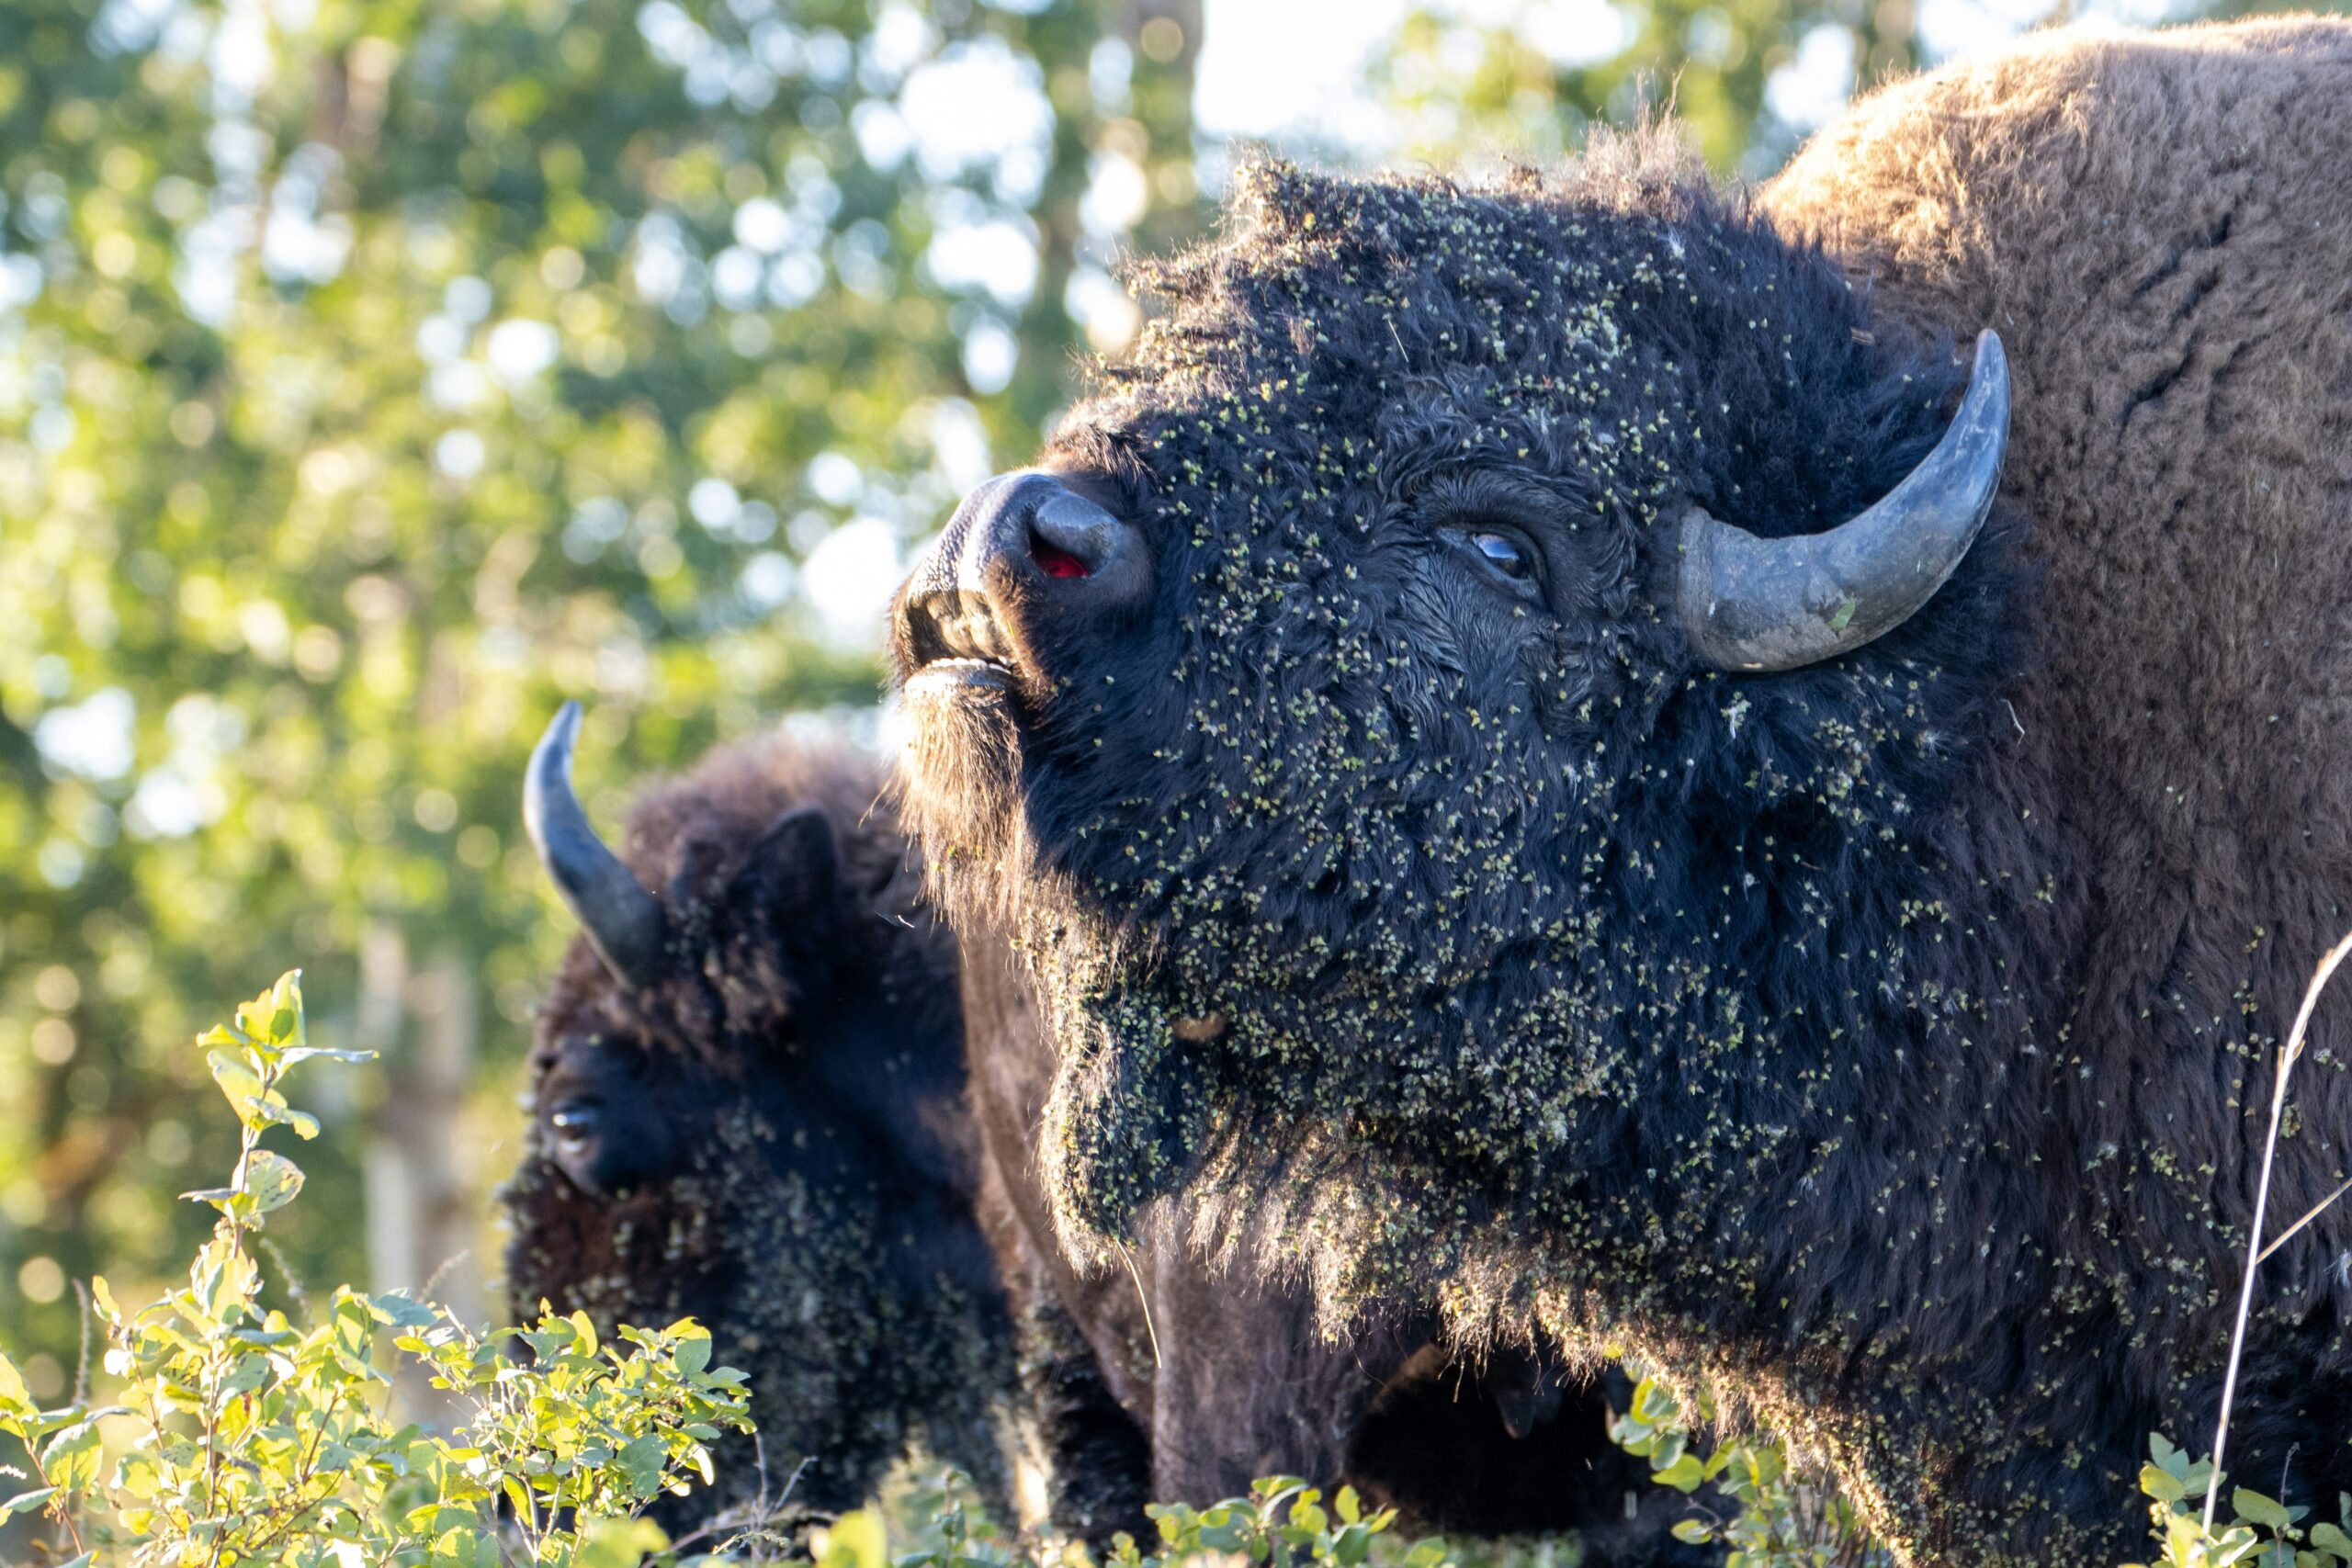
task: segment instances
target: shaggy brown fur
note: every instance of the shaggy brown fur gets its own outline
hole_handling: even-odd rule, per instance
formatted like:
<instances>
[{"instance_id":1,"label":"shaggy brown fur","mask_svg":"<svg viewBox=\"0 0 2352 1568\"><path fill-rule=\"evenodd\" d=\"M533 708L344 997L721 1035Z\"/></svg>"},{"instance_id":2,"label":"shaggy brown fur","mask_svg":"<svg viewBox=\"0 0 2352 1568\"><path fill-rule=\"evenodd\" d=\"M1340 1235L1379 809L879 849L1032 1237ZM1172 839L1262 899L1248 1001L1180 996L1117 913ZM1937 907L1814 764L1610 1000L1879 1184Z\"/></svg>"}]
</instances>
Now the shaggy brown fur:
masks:
<instances>
[{"instance_id":1,"label":"shaggy brown fur","mask_svg":"<svg viewBox=\"0 0 2352 1568\"><path fill-rule=\"evenodd\" d=\"M1229 238L1154 274L1170 304L1131 366L1070 413L1046 460L1134 543L1110 589L1066 590L965 515L899 607L916 825L957 917L1012 920L1061 1050L1043 1153L1064 1233L1092 1246L1185 1194L1209 1236L1315 1272L1334 1311L1421 1284L1476 1325L1611 1340L1719 1386L1826 1456L1906 1562L2109 1560L2139 1535L2130 1483L2152 1427L2199 1442L2217 1402L2277 1036L2352 901L2352 778L2340 766L2352 557L2351 26L2276 22L2119 40L2064 34L1866 102L1752 209L1637 137L1569 168L1487 188L1246 169ZM1988 532L1925 609L1870 645L1802 670L1736 677L1701 666L1666 598L1679 517L1694 503L1766 537L1827 529L1888 491L1942 430L1960 376L1945 346L1989 325L2017 370L2016 457ZM2268 1266L2233 1450L2243 1472L2322 1503L2352 1481L2351 1211L2334 1210ZM2347 1162L2346 1010L2323 1010L2273 1211L2292 1216L2335 1186Z\"/></svg>"},{"instance_id":2,"label":"shaggy brown fur","mask_svg":"<svg viewBox=\"0 0 2352 1568\"><path fill-rule=\"evenodd\" d=\"M2352 772L2334 764L2352 708L2352 23L2277 18L2120 37L2072 28L1881 92L1811 142L1761 197L1777 224L1826 243L1886 313L1953 330L1980 321L2001 332L2016 367L2018 415L2005 489L2033 519L2026 547L2047 574L2043 670L2015 694L2021 725L2050 749L2059 807L2084 839L2101 907L2115 912L2085 988L2110 1000L2082 1025L2104 1038L2135 1034L2140 1008L2172 1005L2176 940L2263 943L2267 994L2293 991L2342 921L2352 884Z\"/></svg>"},{"instance_id":3,"label":"shaggy brown fur","mask_svg":"<svg viewBox=\"0 0 2352 1568\"><path fill-rule=\"evenodd\" d=\"M1828 246L1884 314L1945 328L1997 327L2016 366L2018 418L2005 489L2032 520L2025 548L2045 575L2040 669L2014 688L2018 745L2050 770L2045 801L2078 850L2064 901L2087 912L2043 1168L2109 1247L2083 1273L2133 1277L2115 1334L2161 1337L2165 1321L2235 1300L2278 1043L2317 955L2352 922L2352 773L2340 762L2352 711L2352 23L2283 18L2120 36L2071 28L1879 93L1809 144L1760 198L1775 223ZM2248 1483L2324 1504L2348 1478L2343 1457L2351 1220L2341 1208L2264 1267L2256 1338L2232 1456ZM2347 1174L2352 1016L2341 997L2322 1006L2269 1209L2275 1232ZM2211 1441L2203 1399L2195 1419L2165 1422L2193 1450Z\"/></svg>"}]
</instances>

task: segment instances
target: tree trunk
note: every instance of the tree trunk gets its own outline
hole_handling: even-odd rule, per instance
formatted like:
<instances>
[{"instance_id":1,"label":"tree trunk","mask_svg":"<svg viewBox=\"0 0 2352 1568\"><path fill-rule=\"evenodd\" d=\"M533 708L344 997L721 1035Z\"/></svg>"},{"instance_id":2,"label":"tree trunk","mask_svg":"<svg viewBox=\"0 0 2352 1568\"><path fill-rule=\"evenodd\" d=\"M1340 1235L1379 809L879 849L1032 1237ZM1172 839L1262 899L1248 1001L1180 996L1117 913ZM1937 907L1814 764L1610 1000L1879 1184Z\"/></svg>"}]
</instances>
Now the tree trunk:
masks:
<instances>
[{"instance_id":1,"label":"tree trunk","mask_svg":"<svg viewBox=\"0 0 2352 1568\"><path fill-rule=\"evenodd\" d=\"M423 972L411 975L403 936L389 922L379 922L363 946L360 1008L356 1032L364 1045L382 1052L389 1069L387 1097L376 1113L364 1167L370 1276L375 1291L402 1290L446 1305L469 1326L481 1327L485 1307L482 1271L473 1251L476 1232L458 1139L479 1032L478 998L471 976L455 953L439 953ZM413 1367L403 1366L395 1377L404 1405L421 1418L447 1416L448 1406Z\"/></svg>"}]
</instances>

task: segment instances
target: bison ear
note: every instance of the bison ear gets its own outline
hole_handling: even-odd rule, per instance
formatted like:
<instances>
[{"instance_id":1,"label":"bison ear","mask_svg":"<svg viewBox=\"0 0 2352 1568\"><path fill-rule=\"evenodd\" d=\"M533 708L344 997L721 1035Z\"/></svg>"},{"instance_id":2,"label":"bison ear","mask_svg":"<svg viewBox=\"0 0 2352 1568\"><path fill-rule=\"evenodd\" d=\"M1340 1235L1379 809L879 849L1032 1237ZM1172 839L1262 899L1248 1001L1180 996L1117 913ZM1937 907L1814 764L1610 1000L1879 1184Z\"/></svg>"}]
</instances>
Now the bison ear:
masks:
<instances>
[{"instance_id":1,"label":"bison ear","mask_svg":"<svg viewBox=\"0 0 2352 1568\"><path fill-rule=\"evenodd\" d=\"M814 915L833 904L838 887L839 860L836 838L829 818L816 807L803 807L786 812L766 828L746 853L737 875L737 895L771 906L771 913Z\"/></svg>"}]
</instances>

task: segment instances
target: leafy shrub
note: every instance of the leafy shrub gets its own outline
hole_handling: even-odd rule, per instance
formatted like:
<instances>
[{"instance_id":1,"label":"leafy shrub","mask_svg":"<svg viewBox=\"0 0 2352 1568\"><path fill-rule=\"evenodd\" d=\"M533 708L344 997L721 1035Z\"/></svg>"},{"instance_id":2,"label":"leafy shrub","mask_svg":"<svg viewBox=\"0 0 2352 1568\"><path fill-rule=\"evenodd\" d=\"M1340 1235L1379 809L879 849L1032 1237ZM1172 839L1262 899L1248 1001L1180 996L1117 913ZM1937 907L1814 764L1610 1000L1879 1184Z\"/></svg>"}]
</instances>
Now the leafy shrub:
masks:
<instances>
[{"instance_id":1,"label":"leafy shrub","mask_svg":"<svg viewBox=\"0 0 2352 1568\"><path fill-rule=\"evenodd\" d=\"M2352 1563L2352 1495L2338 1495L2339 1523L2305 1523L2312 1511L2307 1506L2290 1506L2250 1488L2239 1487L2231 1492L2229 1521L2209 1526L2200 1502L2210 1487L2218 1488L2226 1476L2216 1476L2210 1460L2192 1460L2160 1435L2151 1435L2151 1461L2141 1468L2140 1489L2149 1499L2154 1534L2164 1550L2156 1562L2170 1568L2341 1568Z\"/></svg>"},{"instance_id":2,"label":"leafy shrub","mask_svg":"<svg viewBox=\"0 0 2352 1568\"><path fill-rule=\"evenodd\" d=\"M582 1313L480 1335L441 1308L405 1296L338 1289L318 1321L301 1325L263 1303L254 1245L268 1217L301 1192L302 1170L262 1141L278 1126L311 1139L320 1125L284 1096L287 1072L306 1060L357 1061L366 1055L309 1045L296 973L197 1041L242 1128L238 1160L226 1186L187 1194L220 1213L182 1287L137 1313L122 1310L102 1277L90 1284L114 1403L40 1409L13 1360L0 1352L0 1429L25 1445L32 1484L0 1502L0 1518L37 1512L54 1523L71 1554L63 1568L633 1568L643 1560L709 1563L799 1553L805 1544L753 1522L691 1557L641 1514L653 1500L712 1480L709 1445L727 1430L752 1431L743 1374L711 1365L711 1337L689 1319L658 1331L624 1326L606 1343ZM1154 1506L1162 1551L1148 1557L1123 1535L1112 1556L1116 1568L1157 1568L1213 1554L1226 1563L1359 1568L1394 1512L1366 1513L1348 1488L1326 1509L1322 1493L1294 1479L1269 1479L1245 1497L1205 1507ZM951 1475L934 1500L928 1543L891 1562L882 1516L868 1510L842 1516L813 1539L822 1568L1023 1568L1050 1559L972 1513ZM377 1367L388 1337L467 1412L449 1438L390 1419L390 1380ZM1395 1568L1451 1568L1442 1541L1413 1545Z\"/></svg>"},{"instance_id":3,"label":"leafy shrub","mask_svg":"<svg viewBox=\"0 0 2352 1568\"><path fill-rule=\"evenodd\" d=\"M1653 1379L1639 1381L1628 1413L1612 1420L1611 1436L1626 1450L1650 1459L1653 1481L1693 1496L1708 1485L1728 1511L1701 1501L1699 1514L1673 1527L1677 1538L1694 1543L1720 1542L1727 1546L1726 1568L1876 1568L1892 1561L1826 1480L1793 1472L1782 1446L1764 1433L1725 1438L1702 1458L1693 1429L1713 1422L1714 1411L1702 1401L1694 1423ZM2200 1503L2210 1488L2222 1484L2210 1460L2193 1460L2159 1434L2151 1435L2151 1460L2140 1471L2140 1491L2149 1499L2154 1535L2162 1551L2152 1564L2127 1564L2124 1568L2352 1568L2352 1493L2338 1496L2338 1522L2306 1523L2312 1511L2242 1486L2229 1493L2228 1516L2209 1526Z\"/></svg>"},{"instance_id":4,"label":"leafy shrub","mask_svg":"<svg viewBox=\"0 0 2352 1568\"><path fill-rule=\"evenodd\" d=\"M440 1309L405 1297L338 1289L320 1320L304 1325L263 1304L252 1243L267 1217L301 1191L301 1169L261 1141L280 1125L310 1139L319 1124L284 1098L287 1071L310 1058L359 1059L308 1044L297 973L197 1042L242 1127L240 1156L227 1186L187 1195L220 1212L214 1233L194 1258L186 1287L135 1313L120 1309L103 1278L91 1282L115 1403L40 1410L13 1361L0 1353L0 1428L26 1445L34 1485L0 1503L0 1517L38 1510L55 1522L74 1553L69 1564L297 1565L300 1568L495 1568L511 1560L541 1568L611 1568L661 1538L622 1529L657 1497L710 1478L709 1443L728 1428L750 1430L742 1374L710 1367L710 1336L689 1320L659 1331L622 1330L628 1348L602 1344L584 1316L544 1316L532 1327L477 1336ZM450 1438L390 1419L390 1382L375 1364L387 1332L470 1412ZM517 1335L533 1353L526 1364L503 1348Z\"/></svg>"},{"instance_id":5,"label":"leafy shrub","mask_svg":"<svg viewBox=\"0 0 2352 1568\"><path fill-rule=\"evenodd\" d=\"M618 1568L797 1553L803 1545L756 1522L688 1558L641 1514L653 1500L712 1480L709 1445L726 1430L752 1431L743 1374L711 1365L711 1337L689 1319L658 1331L623 1326L609 1344L582 1313L480 1335L431 1303L339 1288L318 1320L302 1325L263 1303L253 1246L268 1216L300 1194L301 1168L262 1142L277 1126L314 1138L320 1124L285 1099L285 1075L302 1061L365 1058L308 1044L298 974L293 973L197 1042L241 1126L239 1156L226 1186L186 1194L220 1214L181 1289L133 1314L120 1308L103 1277L90 1282L115 1403L40 1409L13 1360L0 1352L0 1429L25 1445L31 1484L0 1502L0 1519L36 1511L55 1523L72 1554L63 1568L199 1564L207 1568ZM1699 1510L1673 1529L1681 1540L1726 1547L1725 1568L1878 1568L1889 1560L1831 1486L1792 1469L1783 1447L1765 1434L1729 1436L1702 1451L1695 1432L1715 1418L1702 1397L1690 1416L1655 1379L1644 1377L1611 1435ZM1153 1505L1158 1551L1116 1537L1109 1568L1165 1568L1206 1559L1244 1568L1363 1568L1396 1515L1366 1511L1351 1487L1331 1497L1295 1477L1257 1481L1249 1495L1207 1506ZM2199 1500L2222 1479L2157 1435L2140 1476L2165 1568L2352 1568L2352 1495L2339 1499L2339 1523L2307 1523L2310 1510L2237 1487L2226 1520L2209 1524ZM891 1561L883 1517L868 1509L843 1516L814 1539L820 1568L1023 1568L1055 1559L972 1512L952 1474L933 1499L926 1542ZM450 1438L390 1420L390 1380L376 1366L387 1336L467 1412ZM1430 1539L1383 1555L1385 1568L1456 1568L1444 1541Z\"/></svg>"},{"instance_id":6,"label":"leafy shrub","mask_svg":"<svg viewBox=\"0 0 2352 1568\"><path fill-rule=\"evenodd\" d=\"M1725 1568L1874 1568L1892 1560L1866 1531L1851 1507L1824 1478L1807 1477L1792 1470L1782 1445L1764 1433L1726 1437L1702 1455L1692 1428L1711 1426L1716 1413L1702 1395L1694 1420L1685 1416L1677 1400L1651 1377L1638 1381L1627 1413L1611 1418L1611 1435L1622 1449L1650 1461L1653 1483L1672 1487L1696 1501L1700 1512L1672 1527L1677 1538L1694 1544L1719 1542L1728 1547ZM1704 1487L1713 1488L1707 1500L1697 1499Z\"/></svg>"},{"instance_id":7,"label":"leafy shrub","mask_svg":"<svg viewBox=\"0 0 2352 1568\"><path fill-rule=\"evenodd\" d=\"M1268 1477L1253 1483L1249 1495L1198 1507L1175 1503L1147 1507L1159 1534L1158 1550L1149 1555L1125 1532L1114 1538L1109 1568L1171 1568L1180 1563L1208 1562L1232 1568L1263 1564L1267 1568L1359 1568L1372 1558L1376 1541L1395 1524L1395 1509L1366 1512L1353 1488L1342 1486L1326 1506L1324 1492L1295 1477ZM968 1511L962 1490L951 1479L933 1501L927 1544L896 1557L893 1568L1026 1568L1042 1561L1036 1551ZM879 1568L885 1562L881 1521L871 1514L848 1516L830 1531L821 1568ZM1384 1554L1383 1568L1457 1568L1442 1539L1416 1541L1399 1555ZM863 1555L869 1541L876 1556L869 1565Z\"/></svg>"}]
</instances>

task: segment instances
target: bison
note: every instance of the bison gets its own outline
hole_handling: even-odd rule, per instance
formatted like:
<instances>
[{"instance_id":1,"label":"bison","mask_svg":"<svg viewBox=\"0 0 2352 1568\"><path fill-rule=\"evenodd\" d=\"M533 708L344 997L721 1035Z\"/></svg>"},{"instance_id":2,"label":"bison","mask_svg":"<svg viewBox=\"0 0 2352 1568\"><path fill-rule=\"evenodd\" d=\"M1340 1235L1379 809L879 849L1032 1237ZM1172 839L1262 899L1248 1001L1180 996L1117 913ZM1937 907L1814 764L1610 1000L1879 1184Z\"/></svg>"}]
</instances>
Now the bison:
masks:
<instances>
[{"instance_id":1,"label":"bison","mask_svg":"<svg viewBox=\"0 0 2352 1568\"><path fill-rule=\"evenodd\" d=\"M899 593L891 634L909 725L905 814L953 921L1003 926L1037 985L1058 1057L1039 1148L1061 1235L1097 1255L1151 1222L1305 1277L1334 1322L1371 1298L1433 1295L1462 1331L1623 1345L1818 1453L1905 1564L2109 1559L2136 1533L2131 1481L2152 1430L2201 1445L2214 1424L2282 1023L2352 902L2352 26L2306 18L2128 36L2066 30L1886 90L1825 133L1759 197L1717 188L1661 133L1600 140L1572 165L1484 186L1245 166L1222 241L1141 272L1161 306L1131 362L1107 370L1029 468L975 491ZM2306 1501L2352 1486L2352 1213L2325 1212L2268 1263L2240 1384L2234 1467ZM2352 1112L2346 1015L2324 1007L2278 1163L2273 1213L2297 1215L2344 1179Z\"/></svg>"},{"instance_id":2,"label":"bison","mask_svg":"<svg viewBox=\"0 0 2352 1568\"><path fill-rule=\"evenodd\" d=\"M1032 1158L1031 1096L1051 1077L1052 1056L1001 953L982 943L964 970L940 926L908 902L915 879L871 762L771 738L725 749L638 801L621 860L596 840L569 784L578 710L567 706L533 758L526 812L552 878L583 923L540 1018L526 1156L508 1190L512 1291L615 1324L698 1315L752 1378L767 1475L742 1450L725 1455L719 1491L670 1510L683 1529L780 1489L799 1459L814 1460L790 1500L816 1511L855 1505L915 1437L974 1475L994 1505L1009 1505L1007 1458L1033 1461L1041 1489L1017 1500L1025 1512L1091 1539L1142 1527L1146 1496L1227 1496L1267 1472L1350 1479L1422 1526L1490 1532L1579 1528L1592 1561L1624 1563L1690 1558L1665 1535L1675 1505L1605 1440L1602 1393L1511 1353L1465 1367L1431 1341L1430 1314L1387 1311L1340 1345L1317 1337L1303 1293L1207 1270L1179 1247L1139 1247L1136 1271L1081 1276L1055 1251ZM970 1093L963 1066L965 1011L972 1019Z\"/></svg>"},{"instance_id":3,"label":"bison","mask_svg":"<svg viewBox=\"0 0 2352 1568\"><path fill-rule=\"evenodd\" d=\"M980 1173L961 1111L963 1078L950 940L918 910L895 836L869 824L880 777L854 757L770 743L727 750L637 803L623 862L591 831L568 780L579 710L567 705L531 761L526 816L549 872L583 922L538 1021L526 1154L503 1196L514 1225L507 1260L511 1294L613 1321L662 1323L689 1313L714 1328L719 1353L751 1373L765 1474L742 1439L722 1454L719 1489L694 1508L782 1499L801 1460L812 1461L788 1492L791 1505L822 1510L856 1506L914 1437L974 1476L986 1495L1005 1495L1007 1394L1020 1376L1011 1308L972 1212ZM1114 1432L1102 1473L1065 1476L1069 1484L1118 1489L1134 1462Z\"/></svg>"}]
</instances>

